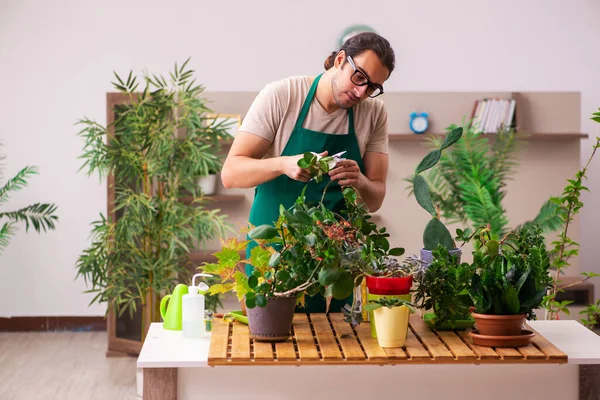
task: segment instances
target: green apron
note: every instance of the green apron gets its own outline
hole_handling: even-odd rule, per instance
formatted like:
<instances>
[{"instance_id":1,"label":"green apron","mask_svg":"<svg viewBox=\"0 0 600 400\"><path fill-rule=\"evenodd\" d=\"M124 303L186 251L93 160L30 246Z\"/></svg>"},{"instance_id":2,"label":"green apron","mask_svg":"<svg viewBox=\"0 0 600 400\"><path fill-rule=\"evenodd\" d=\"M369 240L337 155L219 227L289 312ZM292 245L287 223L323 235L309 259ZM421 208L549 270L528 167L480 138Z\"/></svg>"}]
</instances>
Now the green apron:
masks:
<instances>
[{"instance_id":1,"label":"green apron","mask_svg":"<svg viewBox=\"0 0 600 400\"><path fill-rule=\"evenodd\" d=\"M357 139L355 134L353 112L352 108L348 109L348 116L349 130L347 135L330 134L306 129L303 125L316 92L317 87L321 74L313 82L305 100L291 136L281 156L292 156L310 152L320 153L326 150L331 155L345 150L344 158L355 160L364 174L364 168ZM305 195L307 204L317 204L321 199L324 188L331 179L326 175L320 184L313 181L307 183L294 180L284 174L256 187L254 201L250 212L249 221L252 225L273 224L279 217L280 203L287 209L293 205L305 186L307 186ZM337 182L333 182L328 188L324 200L325 207L337 213L344 208L344 200L341 187ZM306 296L306 308L297 308L301 312L325 312L325 298L318 294L314 296ZM342 307L350 301L346 300L334 300L330 304L330 312L339 312ZM256 242L251 242L247 248L247 258L249 258L251 249L256 246ZM248 265L247 274L252 273L252 266Z\"/></svg>"}]
</instances>

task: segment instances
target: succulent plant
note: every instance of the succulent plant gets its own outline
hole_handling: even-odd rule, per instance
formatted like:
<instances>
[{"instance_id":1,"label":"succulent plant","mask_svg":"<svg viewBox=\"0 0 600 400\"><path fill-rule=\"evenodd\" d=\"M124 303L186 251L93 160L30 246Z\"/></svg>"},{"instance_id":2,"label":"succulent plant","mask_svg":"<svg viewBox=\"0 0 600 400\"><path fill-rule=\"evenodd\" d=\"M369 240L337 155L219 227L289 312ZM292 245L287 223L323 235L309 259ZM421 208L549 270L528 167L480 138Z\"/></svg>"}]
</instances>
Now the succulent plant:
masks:
<instances>
[{"instance_id":1,"label":"succulent plant","mask_svg":"<svg viewBox=\"0 0 600 400\"><path fill-rule=\"evenodd\" d=\"M421 161L416 169L415 176L413 181L415 198L421 207L431 214L432 218L428 223L423 234L423 241L424 249L429 250L435 250L440 243L449 250L455 248L455 244L452 236L447 228L440 220L439 212L433 204L428 184L426 180L420 174L436 165L440 158L442 151L455 143L462 137L463 131L463 127L457 127L448 134L440 147L429 152Z\"/></svg>"}]
</instances>

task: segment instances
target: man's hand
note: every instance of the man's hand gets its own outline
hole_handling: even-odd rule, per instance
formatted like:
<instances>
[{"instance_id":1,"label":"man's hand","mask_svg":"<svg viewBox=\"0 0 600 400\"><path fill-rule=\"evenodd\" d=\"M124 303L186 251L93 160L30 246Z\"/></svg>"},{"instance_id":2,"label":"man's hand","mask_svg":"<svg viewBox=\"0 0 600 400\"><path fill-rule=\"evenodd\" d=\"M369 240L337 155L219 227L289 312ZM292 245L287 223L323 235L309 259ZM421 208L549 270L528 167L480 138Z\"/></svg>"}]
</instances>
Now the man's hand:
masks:
<instances>
[{"instance_id":1,"label":"man's hand","mask_svg":"<svg viewBox=\"0 0 600 400\"><path fill-rule=\"evenodd\" d=\"M303 154L293 156L287 156L281 157L281 169L283 174L287 175L291 179L304 182L308 182L311 178L309 171L298 166L298 161L303 158ZM326 156L328 152L324 151L325 152L320 153L320 156Z\"/></svg>"},{"instance_id":2,"label":"man's hand","mask_svg":"<svg viewBox=\"0 0 600 400\"><path fill-rule=\"evenodd\" d=\"M363 181L365 177L361 172L359 167L356 161L348 159L349 160L343 160L338 162L335 167L329 173L330 178L333 180L337 180L342 187L352 186L357 189L361 188Z\"/></svg>"}]
</instances>

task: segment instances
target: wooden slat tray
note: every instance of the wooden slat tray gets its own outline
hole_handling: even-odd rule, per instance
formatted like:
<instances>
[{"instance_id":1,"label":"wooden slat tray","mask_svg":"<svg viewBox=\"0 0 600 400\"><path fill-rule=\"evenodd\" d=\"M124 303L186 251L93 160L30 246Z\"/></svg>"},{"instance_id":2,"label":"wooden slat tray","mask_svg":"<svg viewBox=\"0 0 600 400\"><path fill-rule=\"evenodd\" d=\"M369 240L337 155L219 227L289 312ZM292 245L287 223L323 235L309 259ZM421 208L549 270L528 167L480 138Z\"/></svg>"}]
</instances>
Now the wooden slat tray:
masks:
<instances>
[{"instance_id":1,"label":"wooden slat tray","mask_svg":"<svg viewBox=\"0 0 600 400\"><path fill-rule=\"evenodd\" d=\"M567 356L537 332L528 346L515 348L491 348L474 345L467 331L441 331L431 330L417 314L411 316L407 340L404 347L395 349L382 349L371 335L368 321L353 329L349 324L343 322L343 315L339 314L296 314L294 318L292 339L285 342L273 344L255 341L249 338L248 326L237 322L228 323L219 318L214 321L208 360L209 366L230 365L312 365L335 364L401 364L405 363L432 364L445 364L460 363L464 364L549 363L567 363Z\"/></svg>"}]
</instances>

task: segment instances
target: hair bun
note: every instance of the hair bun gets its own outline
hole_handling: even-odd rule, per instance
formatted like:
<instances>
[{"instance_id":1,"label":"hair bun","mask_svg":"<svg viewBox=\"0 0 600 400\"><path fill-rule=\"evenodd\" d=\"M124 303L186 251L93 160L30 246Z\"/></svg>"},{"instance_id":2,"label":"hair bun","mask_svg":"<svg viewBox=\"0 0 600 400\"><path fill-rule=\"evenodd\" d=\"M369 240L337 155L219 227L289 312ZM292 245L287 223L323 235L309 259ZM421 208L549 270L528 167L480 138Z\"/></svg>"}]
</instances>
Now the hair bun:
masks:
<instances>
[{"instance_id":1,"label":"hair bun","mask_svg":"<svg viewBox=\"0 0 600 400\"><path fill-rule=\"evenodd\" d=\"M334 61L336 56L338 52L336 51L334 51L328 56L324 63L324 66L325 70L328 70L334 66Z\"/></svg>"}]
</instances>

